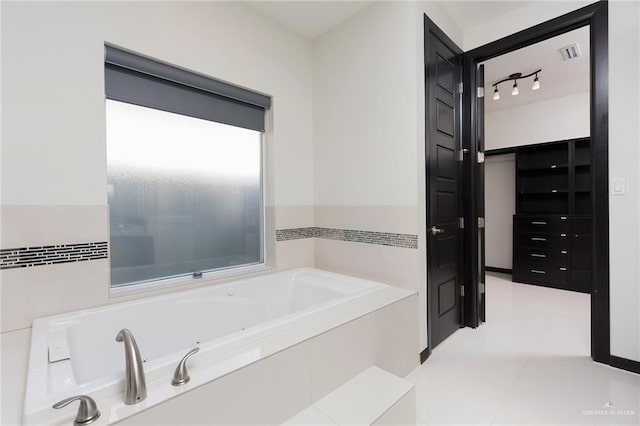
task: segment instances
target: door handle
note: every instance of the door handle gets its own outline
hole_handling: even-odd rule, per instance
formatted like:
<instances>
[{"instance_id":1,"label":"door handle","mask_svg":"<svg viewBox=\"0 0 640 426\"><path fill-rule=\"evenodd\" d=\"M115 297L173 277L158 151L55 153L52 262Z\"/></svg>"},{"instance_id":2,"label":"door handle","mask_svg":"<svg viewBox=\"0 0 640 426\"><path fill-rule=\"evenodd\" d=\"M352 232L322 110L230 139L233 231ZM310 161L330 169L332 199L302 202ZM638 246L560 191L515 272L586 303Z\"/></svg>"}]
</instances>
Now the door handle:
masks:
<instances>
[{"instance_id":1,"label":"door handle","mask_svg":"<svg viewBox=\"0 0 640 426\"><path fill-rule=\"evenodd\" d=\"M438 228L436 226L432 226L430 229L431 234L435 236L436 235L441 234L445 232L444 229Z\"/></svg>"}]
</instances>

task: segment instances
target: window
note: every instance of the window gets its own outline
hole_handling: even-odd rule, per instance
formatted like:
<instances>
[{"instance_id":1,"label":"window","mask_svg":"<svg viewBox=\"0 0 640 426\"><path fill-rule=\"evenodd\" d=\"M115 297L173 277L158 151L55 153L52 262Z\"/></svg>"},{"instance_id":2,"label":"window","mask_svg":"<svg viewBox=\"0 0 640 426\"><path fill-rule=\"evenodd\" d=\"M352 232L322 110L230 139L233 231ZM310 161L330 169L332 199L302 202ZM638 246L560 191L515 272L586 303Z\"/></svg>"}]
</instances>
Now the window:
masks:
<instances>
[{"instance_id":1,"label":"window","mask_svg":"<svg viewBox=\"0 0 640 426\"><path fill-rule=\"evenodd\" d=\"M111 287L117 287L179 276L198 276L203 272L262 264L264 259L264 237L262 183L262 146L265 110L270 106L270 98L117 49L107 47L105 70L106 98L108 199L110 211L110 237Z\"/></svg>"}]
</instances>

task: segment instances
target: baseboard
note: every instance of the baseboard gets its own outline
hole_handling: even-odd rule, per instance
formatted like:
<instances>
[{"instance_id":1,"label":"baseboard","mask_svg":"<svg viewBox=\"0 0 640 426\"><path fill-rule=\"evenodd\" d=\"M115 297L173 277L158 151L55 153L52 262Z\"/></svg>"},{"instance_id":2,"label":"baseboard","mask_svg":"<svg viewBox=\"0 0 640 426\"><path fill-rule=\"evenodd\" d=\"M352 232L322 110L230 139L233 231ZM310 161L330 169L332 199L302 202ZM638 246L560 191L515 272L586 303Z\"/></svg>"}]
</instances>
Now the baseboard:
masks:
<instances>
[{"instance_id":1,"label":"baseboard","mask_svg":"<svg viewBox=\"0 0 640 426\"><path fill-rule=\"evenodd\" d=\"M640 374L640 362L638 361L632 360L611 355L609 361L609 365L618 368L635 373Z\"/></svg>"},{"instance_id":2,"label":"baseboard","mask_svg":"<svg viewBox=\"0 0 640 426\"><path fill-rule=\"evenodd\" d=\"M485 271L501 273L508 274L512 274L513 270L512 269L502 268L497 267L485 266Z\"/></svg>"},{"instance_id":3,"label":"baseboard","mask_svg":"<svg viewBox=\"0 0 640 426\"><path fill-rule=\"evenodd\" d=\"M422 364L428 359L431 354L431 351L429 347L425 348L420 354L420 363Z\"/></svg>"}]
</instances>

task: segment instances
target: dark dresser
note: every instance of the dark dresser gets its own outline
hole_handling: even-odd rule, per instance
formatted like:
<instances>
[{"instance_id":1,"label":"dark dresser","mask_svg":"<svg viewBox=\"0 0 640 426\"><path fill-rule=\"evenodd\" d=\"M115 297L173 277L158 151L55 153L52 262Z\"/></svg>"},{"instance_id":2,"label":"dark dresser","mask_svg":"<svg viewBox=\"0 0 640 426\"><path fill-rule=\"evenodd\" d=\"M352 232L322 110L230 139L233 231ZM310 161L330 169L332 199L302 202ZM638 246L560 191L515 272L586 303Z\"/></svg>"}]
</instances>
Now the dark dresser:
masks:
<instances>
[{"instance_id":1,"label":"dark dresser","mask_svg":"<svg viewBox=\"0 0 640 426\"><path fill-rule=\"evenodd\" d=\"M590 147L588 138L521 147L516 150L516 211L513 222L513 281L589 293L591 289L591 242L591 184Z\"/></svg>"}]
</instances>

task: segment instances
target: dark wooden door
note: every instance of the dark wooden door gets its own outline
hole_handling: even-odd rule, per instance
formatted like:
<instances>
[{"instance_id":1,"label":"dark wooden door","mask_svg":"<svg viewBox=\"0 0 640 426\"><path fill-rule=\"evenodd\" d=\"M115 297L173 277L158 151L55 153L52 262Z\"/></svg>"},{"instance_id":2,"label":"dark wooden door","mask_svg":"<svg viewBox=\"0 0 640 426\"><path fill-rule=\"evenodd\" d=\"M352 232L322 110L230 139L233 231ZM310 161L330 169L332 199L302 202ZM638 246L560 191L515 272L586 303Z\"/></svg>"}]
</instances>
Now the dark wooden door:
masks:
<instances>
[{"instance_id":1,"label":"dark wooden door","mask_svg":"<svg viewBox=\"0 0 640 426\"><path fill-rule=\"evenodd\" d=\"M461 210L459 179L462 163L457 160L460 150L460 96L458 88L461 66L460 58L461 52L450 39L430 21L425 18L425 57L426 91L425 98L427 190L427 299L429 345L431 350L459 328L462 324L461 277L462 236L459 227L459 219L462 215Z\"/></svg>"},{"instance_id":2,"label":"dark wooden door","mask_svg":"<svg viewBox=\"0 0 640 426\"><path fill-rule=\"evenodd\" d=\"M478 156L476 160L477 161L476 174L476 209L478 217L478 278L478 323L486 322L486 289L485 266L486 257L485 254L485 172L484 161L485 141L484 137L485 119L485 102L484 65L478 65L476 76L477 87L479 87L476 106L476 139Z\"/></svg>"}]
</instances>

